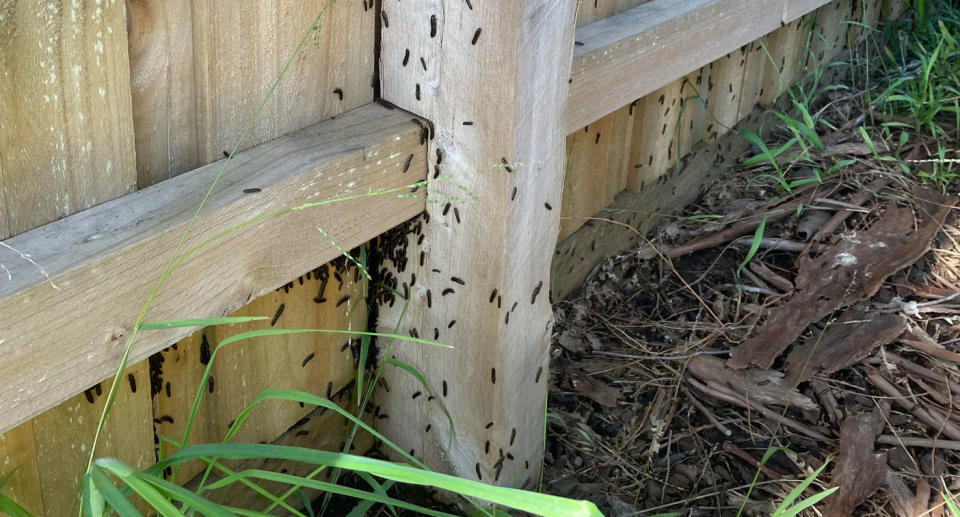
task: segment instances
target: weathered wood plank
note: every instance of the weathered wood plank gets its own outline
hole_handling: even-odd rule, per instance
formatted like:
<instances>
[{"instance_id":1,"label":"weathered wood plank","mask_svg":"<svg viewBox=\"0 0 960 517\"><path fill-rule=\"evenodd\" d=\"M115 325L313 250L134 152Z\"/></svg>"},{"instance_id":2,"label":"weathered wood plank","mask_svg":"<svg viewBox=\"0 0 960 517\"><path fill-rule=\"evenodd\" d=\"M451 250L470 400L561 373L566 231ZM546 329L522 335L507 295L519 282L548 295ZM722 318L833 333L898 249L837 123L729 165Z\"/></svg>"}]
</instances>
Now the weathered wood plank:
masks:
<instances>
[{"instance_id":1,"label":"weathered wood plank","mask_svg":"<svg viewBox=\"0 0 960 517\"><path fill-rule=\"evenodd\" d=\"M571 76L570 95L566 111L566 132L570 133L630 102L664 86L779 27L781 22L784 0L692 0L679 3L673 0L655 0L577 29L576 40L584 44L576 46Z\"/></svg>"},{"instance_id":2,"label":"weathered wood plank","mask_svg":"<svg viewBox=\"0 0 960 517\"><path fill-rule=\"evenodd\" d=\"M627 191L636 192L655 181L672 166L677 157L677 146L678 126L680 122L682 102L681 90L684 82L682 77L642 98L638 103L637 109L641 112L641 116L635 118L635 126L632 132L639 141L630 149L630 161L632 165L627 178Z\"/></svg>"},{"instance_id":3,"label":"weathered wood plank","mask_svg":"<svg viewBox=\"0 0 960 517\"><path fill-rule=\"evenodd\" d=\"M32 420L36 444L36 455L45 512L50 517L68 515L79 507L73 488L77 486L85 469L96 428L106 400L111 379L95 385ZM154 435L151 423L152 407L149 388L150 384L148 366L144 361L128 369L98 446L98 457L114 457L138 469L145 468L154 462ZM139 500L142 512L149 508Z\"/></svg>"},{"instance_id":4,"label":"weathered wood plank","mask_svg":"<svg viewBox=\"0 0 960 517\"><path fill-rule=\"evenodd\" d=\"M783 15L783 22L789 23L809 13L814 11L824 5L830 3L831 0L787 0L784 2Z\"/></svg>"},{"instance_id":5,"label":"weathered wood plank","mask_svg":"<svg viewBox=\"0 0 960 517\"><path fill-rule=\"evenodd\" d=\"M384 98L434 121L436 138L431 141L430 162L455 178L433 186L421 245L412 241L400 251L408 267L393 263L393 276L410 286L412 303L401 324L401 333L414 332L455 346L452 351L403 346L395 355L420 369L441 396L452 414L458 439L448 448L446 419L435 401L411 395L422 388L409 373L389 371L390 393L381 393L381 404L404 417L379 421L387 434L434 468L486 482L532 486L542 455L548 352L552 317L548 299L549 265L559 230L564 162L563 106L567 96L567 80L574 44L575 0L506 0L473 3L432 0L384 3L381 62ZM380 328L392 329L401 317L401 303L380 307ZM416 66L423 57L429 70Z\"/></svg>"},{"instance_id":6,"label":"weathered wood plank","mask_svg":"<svg viewBox=\"0 0 960 517\"><path fill-rule=\"evenodd\" d=\"M577 17L577 27L585 25L610 16L625 10L650 1L651 0L579 0L579 7Z\"/></svg>"},{"instance_id":7,"label":"weathered wood plank","mask_svg":"<svg viewBox=\"0 0 960 517\"><path fill-rule=\"evenodd\" d=\"M11 498L35 516L44 515L43 499L39 474L36 459L36 446L34 438L33 422L27 422L0 435L0 477L12 474L3 490L3 494Z\"/></svg>"},{"instance_id":8,"label":"weathered wood plank","mask_svg":"<svg viewBox=\"0 0 960 517\"><path fill-rule=\"evenodd\" d=\"M84 0L71 3L0 2L0 101L0 173L2 177L0 199L6 217L0 217L0 238L23 232L134 190L136 182L124 3Z\"/></svg>"},{"instance_id":9,"label":"weathered wood plank","mask_svg":"<svg viewBox=\"0 0 960 517\"><path fill-rule=\"evenodd\" d=\"M296 0L249 0L241 10L233 3L214 0L193 0L193 34L199 158L203 164L220 158L224 150L230 150L248 119L262 101L262 95L250 92L267 92L302 37L306 25L327 5L318 28L277 87L276 93L265 106L243 145L248 147L310 125L371 102L373 93L375 10L360 1Z\"/></svg>"},{"instance_id":10,"label":"weathered wood plank","mask_svg":"<svg viewBox=\"0 0 960 517\"><path fill-rule=\"evenodd\" d=\"M196 100L194 85L193 21L190 0L129 0L128 8L130 72L138 186L142 188L196 168L204 163L200 161L198 154Z\"/></svg>"},{"instance_id":11,"label":"weathered wood plank","mask_svg":"<svg viewBox=\"0 0 960 517\"><path fill-rule=\"evenodd\" d=\"M31 264L5 249L0 250L0 259L11 269L12 281L0 283L0 313L6 315L0 325L0 354L6 359L0 363L0 433L111 375L140 306L158 277L183 228L220 166L213 164L5 241L9 245L30 254L49 274L56 288ZM186 250L244 220L310 202L364 194L373 189L401 187L424 178L425 158L419 128L410 122L409 114L372 105L266 143L239 155L212 195L186 244ZM381 195L295 212L247 226L198 251L169 278L148 315L151 320L219 316L238 308L254 297L341 253L315 228L319 225L345 249L359 244L424 210L424 200L415 196ZM182 329L141 334L131 359L138 362L193 330ZM250 188L263 190L244 194Z\"/></svg>"},{"instance_id":12,"label":"weathered wood plank","mask_svg":"<svg viewBox=\"0 0 960 517\"><path fill-rule=\"evenodd\" d=\"M764 105L770 105L776 102L778 98L786 93L787 89L795 83L804 69L806 48L806 43L810 35L808 28L810 14L793 21L770 34L768 38L767 48L775 66L767 66L764 72L763 87L763 94L760 102Z\"/></svg>"}]
</instances>

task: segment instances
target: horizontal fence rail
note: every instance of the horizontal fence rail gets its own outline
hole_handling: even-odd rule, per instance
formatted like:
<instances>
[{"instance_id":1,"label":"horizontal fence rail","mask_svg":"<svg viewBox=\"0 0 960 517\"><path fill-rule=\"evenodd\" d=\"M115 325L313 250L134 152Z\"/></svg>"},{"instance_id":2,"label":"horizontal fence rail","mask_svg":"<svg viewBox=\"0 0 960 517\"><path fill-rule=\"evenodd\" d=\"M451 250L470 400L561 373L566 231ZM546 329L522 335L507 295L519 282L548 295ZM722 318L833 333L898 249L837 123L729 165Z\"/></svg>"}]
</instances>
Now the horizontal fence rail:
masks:
<instances>
[{"instance_id":1,"label":"horizontal fence rail","mask_svg":"<svg viewBox=\"0 0 960 517\"><path fill-rule=\"evenodd\" d=\"M565 123L566 132L571 133L697 69L805 14L828 2L828 0L691 0L680 2L673 0L654 0L577 29Z\"/></svg>"},{"instance_id":2,"label":"horizontal fence rail","mask_svg":"<svg viewBox=\"0 0 960 517\"><path fill-rule=\"evenodd\" d=\"M238 153L210 197L183 249L190 249L218 234L228 232L214 243L198 250L167 279L146 318L151 321L221 316L300 275L424 211L423 188L416 195L401 187L426 179L426 156L421 127L413 123L409 113L372 104ZM3 241L0 256L4 277L0 285L0 434L113 374L142 304L159 277L170 254L223 162L217 162ZM130 361L133 365L197 329L184 328L139 333ZM232 227L247 220L313 202L357 196L352 200L286 213L229 232ZM380 189L401 189L394 193L365 196Z\"/></svg>"}]
</instances>

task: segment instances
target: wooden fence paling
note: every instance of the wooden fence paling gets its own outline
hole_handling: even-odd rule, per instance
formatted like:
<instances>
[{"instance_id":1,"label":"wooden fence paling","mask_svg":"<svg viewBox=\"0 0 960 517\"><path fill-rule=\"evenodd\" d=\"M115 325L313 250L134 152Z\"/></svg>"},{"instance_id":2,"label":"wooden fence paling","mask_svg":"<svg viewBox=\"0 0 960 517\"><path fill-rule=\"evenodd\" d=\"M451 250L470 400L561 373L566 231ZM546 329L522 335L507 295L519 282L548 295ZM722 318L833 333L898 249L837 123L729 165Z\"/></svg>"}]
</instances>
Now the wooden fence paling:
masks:
<instances>
[{"instance_id":1,"label":"wooden fence paling","mask_svg":"<svg viewBox=\"0 0 960 517\"><path fill-rule=\"evenodd\" d=\"M563 106L567 95L567 80L574 44L575 0L503 0L494 2L420 1L384 4L381 61L382 92L387 100L428 118L436 124L429 157L442 173L452 175L454 180L433 186L422 246L409 242L406 269L395 268L394 275L411 287L412 303L400 329L453 345L455 350L428 350L407 346L395 350L397 356L419 368L452 414L458 438L448 449L446 420L435 401L412 395L424 389L406 372L389 371L390 390L379 399L394 417L379 422L387 434L430 466L462 476L503 484L529 486L537 478L542 448L549 340L552 321L549 299L549 266L558 233L564 162ZM400 305L381 307L380 328L391 329L400 317Z\"/></svg>"},{"instance_id":2,"label":"wooden fence paling","mask_svg":"<svg viewBox=\"0 0 960 517\"><path fill-rule=\"evenodd\" d=\"M0 285L0 312L6 316L0 326L5 341L0 344L0 409L0 433L13 427L70 396L111 375L140 306L156 280L189 217L220 165L216 163L5 241L13 248L31 250L35 260L47 269L56 288L31 264L14 257L8 261L13 280ZM309 202L365 193L370 189L403 187L424 177L425 157L418 127L411 123L409 114L371 105L239 153L232 172L223 178L199 220L185 250L246 219ZM360 244L423 211L424 199L396 194L369 197L291 213L248 226L199 251L170 277L151 309L151 320L220 316L249 302L253 298L342 253L316 229L319 224L346 250ZM191 329L140 333L132 358L135 363L192 331ZM261 192L243 193L247 188L261 188ZM75 311L82 306L85 315L77 318ZM35 378L35 371L44 371L45 377Z\"/></svg>"}]
</instances>

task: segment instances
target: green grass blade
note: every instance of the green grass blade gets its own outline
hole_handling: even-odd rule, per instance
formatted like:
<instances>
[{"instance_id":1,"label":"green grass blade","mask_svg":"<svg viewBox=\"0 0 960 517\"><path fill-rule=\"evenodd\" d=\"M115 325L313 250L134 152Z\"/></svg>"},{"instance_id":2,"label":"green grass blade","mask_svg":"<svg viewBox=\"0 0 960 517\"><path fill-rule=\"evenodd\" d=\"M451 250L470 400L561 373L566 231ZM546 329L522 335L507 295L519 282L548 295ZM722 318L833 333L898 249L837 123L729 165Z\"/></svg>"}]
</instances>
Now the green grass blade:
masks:
<instances>
[{"instance_id":1,"label":"green grass blade","mask_svg":"<svg viewBox=\"0 0 960 517\"><path fill-rule=\"evenodd\" d=\"M96 465L90 470L89 475L94 485L109 505L122 517L137 517L142 515L122 492L109 479L99 466ZM90 498L84 497L85 502Z\"/></svg>"},{"instance_id":2,"label":"green grass blade","mask_svg":"<svg viewBox=\"0 0 960 517\"><path fill-rule=\"evenodd\" d=\"M288 474L252 469L236 473L240 476L305 487L376 503L394 506L427 515L438 517L456 517L448 513L431 510L418 505L372 492L368 492L323 481ZM226 478L210 485L211 489L221 488L235 481L234 479Z\"/></svg>"},{"instance_id":3,"label":"green grass blade","mask_svg":"<svg viewBox=\"0 0 960 517\"><path fill-rule=\"evenodd\" d=\"M282 389L267 389L251 402L237 417L224 439L224 443L232 438L257 404L265 400L284 400L319 406L338 413L349 421L363 429L382 442L421 468L426 468L421 462L398 446L354 415L344 410L337 404L323 397L301 391Z\"/></svg>"},{"instance_id":4,"label":"green grass blade","mask_svg":"<svg viewBox=\"0 0 960 517\"><path fill-rule=\"evenodd\" d=\"M8 514L11 517L35 517L21 506L8 497L0 493L0 513Z\"/></svg>"},{"instance_id":5,"label":"green grass blade","mask_svg":"<svg viewBox=\"0 0 960 517\"><path fill-rule=\"evenodd\" d=\"M174 506L168 498L163 495L147 481L141 478L139 472L117 460L109 458L95 460L94 465L112 473L128 486L154 509L165 517L177 517L182 515L179 509Z\"/></svg>"},{"instance_id":6,"label":"green grass blade","mask_svg":"<svg viewBox=\"0 0 960 517\"><path fill-rule=\"evenodd\" d=\"M434 392L425 378L418 369L409 364L395 358L387 358L385 363L395 366L404 370L415 378L434 399L439 405L441 409L448 421L449 428L448 447L452 446L455 436L454 422L450 413L443 402L441 397L437 397L435 392Z\"/></svg>"},{"instance_id":7,"label":"green grass blade","mask_svg":"<svg viewBox=\"0 0 960 517\"><path fill-rule=\"evenodd\" d=\"M272 458L340 468L368 473L381 478L414 485L429 486L488 501L500 505L550 517L603 516L592 502L571 500L560 497L489 485L484 483L431 472L410 466L366 457L295 447L266 444L204 444L187 447L150 467L148 471L161 472L167 467L186 461L207 457L234 459Z\"/></svg>"},{"instance_id":8,"label":"green grass blade","mask_svg":"<svg viewBox=\"0 0 960 517\"><path fill-rule=\"evenodd\" d=\"M826 496L823 492L809 498L795 506L791 506L810 485L815 481L830 462L828 458L822 465L794 487L775 511L772 517L791 517L825 497L837 489L839 487L835 487L826 491ZM807 504L810 500L814 501Z\"/></svg>"},{"instance_id":9,"label":"green grass blade","mask_svg":"<svg viewBox=\"0 0 960 517\"><path fill-rule=\"evenodd\" d=\"M766 222L766 217L765 215L755 231L751 246L744 260L739 265L736 271L736 275L739 277L741 271L753 258L759 249L761 241L762 240Z\"/></svg>"},{"instance_id":10,"label":"green grass blade","mask_svg":"<svg viewBox=\"0 0 960 517\"><path fill-rule=\"evenodd\" d=\"M140 330L160 330L187 327L202 327L243 323L254 321L260 321L271 319L265 316L250 316L248 317L232 317L210 318L202 318L186 319L157 322L146 322L141 324Z\"/></svg>"},{"instance_id":11,"label":"green grass blade","mask_svg":"<svg viewBox=\"0 0 960 517\"><path fill-rule=\"evenodd\" d=\"M949 492L945 492L940 495L944 499L945 503L949 510L952 517L960 517L960 509L956 503L956 496L954 496Z\"/></svg>"},{"instance_id":12,"label":"green grass blade","mask_svg":"<svg viewBox=\"0 0 960 517\"><path fill-rule=\"evenodd\" d=\"M780 509L772 515L774 517L792 517L813 506L839 489L839 487L832 487L805 499L796 505L782 510Z\"/></svg>"}]
</instances>

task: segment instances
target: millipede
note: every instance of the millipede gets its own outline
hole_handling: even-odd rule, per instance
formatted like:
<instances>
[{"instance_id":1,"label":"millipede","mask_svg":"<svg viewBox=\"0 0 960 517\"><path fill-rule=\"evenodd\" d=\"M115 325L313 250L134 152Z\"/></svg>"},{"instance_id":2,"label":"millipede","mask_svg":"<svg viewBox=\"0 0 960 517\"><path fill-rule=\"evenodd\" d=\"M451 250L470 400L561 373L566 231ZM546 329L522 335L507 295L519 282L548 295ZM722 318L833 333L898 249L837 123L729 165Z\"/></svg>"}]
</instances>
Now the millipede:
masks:
<instances>
[{"instance_id":1,"label":"millipede","mask_svg":"<svg viewBox=\"0 0 960 517\"><path fill-rule=\"evenodd\" d=\"M403 166L402 173L406 173L409 169L411 164L414 157L414 154L411 153L406 159Z\"/></svg>"},{"instance_id":2,"label":"millipede","mask_svg":"<svg viewBox=\"0 0 960 517\"><path fill-rule=\"evenodd\" d=\"M430 37L433 38L437 35L437 16L435 15L431 15L430 20Z\"/></svg>"},{"instance_id":3,"label":"millipede","mask_svg":"<svg viewBox=\"0 0 960 517\"><path fill-rule=\"evenodd\" d=\"M311 352L304 358L301 364L301 367L305 367L315 356L315 352Z\"/></svg>"},{"instance_id":4,"label":"millipede","mask_svg":"<svg viewBox=\"0 0 960 517\"><path fill-rule=\"evenodd\" d=\"M537 296L541 290L543 285L543 281L540 281L535 287L533 290L531 298L531 304L535 304Z\"/></svg>"},{"instance_id":5,"label":"millipede","mask_svg":"<svg viewBox=\"0 0 960 517\"><path fill-rule=\"evenodd\" d=\"M445 296L449 294L454 294L455 292L456 291L452 288L446 288L441 291L441 296Z\"/></svg>"},{"instance_id":6,"label":"millipede","mask_svg":"<svg viewBox=\"0 0 960 517\"><path fill-rule=\"evenodd\" d=\"M279 319L283 313L285 308L285 304L281 303L276 310L275 314L273 316L270 321L270 327L275 326Z\"/></svg>"},{"instance_id":7,"label":"millipede","mask_svg":"<svg viewBox=\"0 0 960 517\"><path fill-rule=\"evenodd\" d=\"M135 376L132 374L128 374L128 376L127 376L131 392L136 394L137 389L136 380Z\"/></svg>"},{"instance_id":8,"label":"millipede","mask_svg":"<svg viewBox=\"0 0 960 517\"><path fill-rule=\"evenodd\" d=\"M478 41L481 34L482 28L477 28L475 32L471 41L471 45L476 45Z\"/></svg>"}]
</instances>

